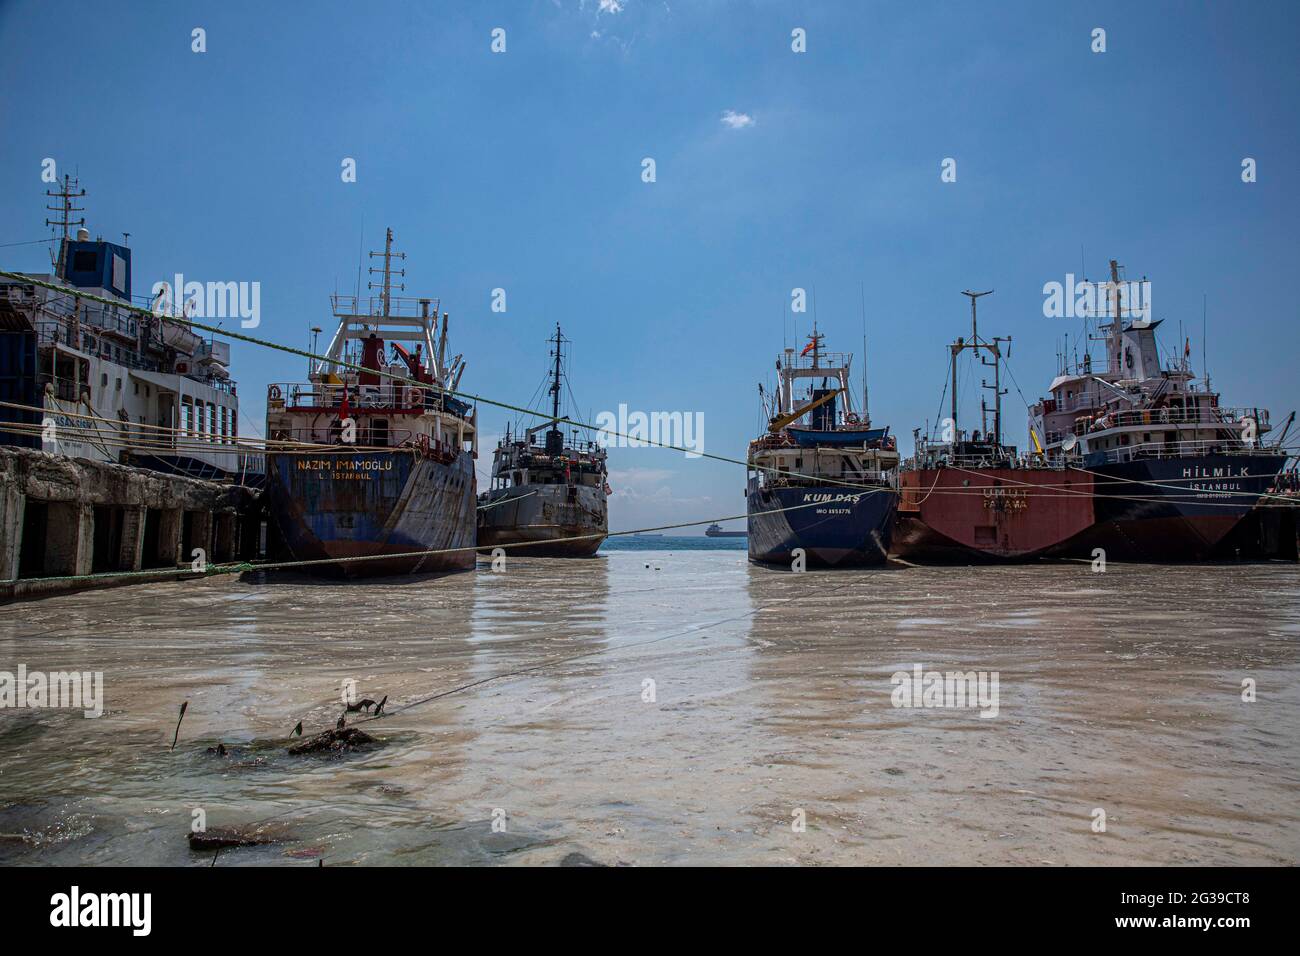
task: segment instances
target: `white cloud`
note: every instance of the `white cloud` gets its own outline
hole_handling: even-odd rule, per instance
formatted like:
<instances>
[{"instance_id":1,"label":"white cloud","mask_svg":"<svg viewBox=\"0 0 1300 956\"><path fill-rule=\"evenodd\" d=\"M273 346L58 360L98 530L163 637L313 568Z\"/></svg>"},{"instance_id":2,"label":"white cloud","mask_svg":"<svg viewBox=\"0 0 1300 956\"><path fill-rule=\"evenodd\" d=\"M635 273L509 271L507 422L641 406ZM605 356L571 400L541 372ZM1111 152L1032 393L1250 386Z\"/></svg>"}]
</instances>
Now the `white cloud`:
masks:
<instances>
[{"instance_id":1,"label":"white cloud","mask_svg":"<svg viewBox=\"0 0 1300 956\"><path fill-rule=\"evenodd\" d=\"M599 0L599 13L608 13L615 14L623 11L625 0Z\"/></svg>"},{"instance_id":2,"label":"white cloud","mask_svg":"<svg viewBox=\"0 0 1300 956\"><path fill-rule=\"evenodd\" d=\"M667 469L639 468L634 467L622 470L616 469L609 472L611 483L622 486L660 483L676 476L675 472Z\"/></svg>"},{"instance_id":3,"label":"white cloud","mask_svg":"<svg viewBox=\"0 0 1300 956\"><path fill-rule=\"evenodd\" d=\"M728 109L723 112L721 118L721 122L730 129L740 129L755 125L755 121L753 117L746 113L737 113L736 111Z\"/></svg>"},{"instance_id":4,"label":"white cloud","mask_svg":"<svg viewBox=\"0 0 1300 956\"><path fill-rule=\"evenodd\" d=\"M688 535L701 533L703 525L702 519L713 520L718 509L710 496L677 496L667 484L642 489L629 485L615 486L609 501L609 518L612 530L623 531L650 528L701 520L700 528L690 527L669 533Z\"/></svg>"}]
</instances>

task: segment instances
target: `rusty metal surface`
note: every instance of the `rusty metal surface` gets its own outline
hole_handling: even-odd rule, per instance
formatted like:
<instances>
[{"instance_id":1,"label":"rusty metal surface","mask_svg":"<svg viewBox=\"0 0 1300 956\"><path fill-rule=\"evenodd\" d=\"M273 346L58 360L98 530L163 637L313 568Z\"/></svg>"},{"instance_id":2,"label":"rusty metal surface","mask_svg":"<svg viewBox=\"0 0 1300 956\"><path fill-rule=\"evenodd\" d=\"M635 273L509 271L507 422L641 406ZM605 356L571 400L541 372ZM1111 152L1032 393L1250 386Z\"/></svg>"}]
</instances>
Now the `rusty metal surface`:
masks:
<instances>
[{"instance_id":1,"label":"rusty metal surface","mask_svg":"<svg viewBox=\"0 0 1300 956\"><path fill-rule=\"evenodd\" d=\"M1088 530L1095 522L1092 477L1084 473L1056 469L1004 468L966 469L942 468L905 471L900 475L900 516L894 539L894 554L908 560L1022 560L1037 557Z\"/></svg>"},{"instance_id":2,"label":"rusty metal surface","mask_svg":"<svg viewBox=\"0 0 1300 956\"><path fill-rule=\"evenodd\" d=\"M470 455L462 454L449 465L412 449L368 452L338 452L316 456L268 455L268 510L292 558L305 561L333 558L374 558L322 568L328 573L342 573L351 576L471 569L475 562L475 476ZM382 561L380 555L464 548L456 552Z\"/></svg>"},{"instance_id":3,"label":"rusty metal surface","mask_svg":"<svg viewBox=\"0 0 1300 956\"><path fill-rule=\"evenodd\" d=\"M529 484L485 496L484 507L478 514L478 545L486 549L505 544L532 543L525 547L512 548L511 553L538 556L591 556L599 547L608 529L606 497L602 487ZM560 542L559 539L583 537L582 541Z\"/></svg>"}]
</instances>

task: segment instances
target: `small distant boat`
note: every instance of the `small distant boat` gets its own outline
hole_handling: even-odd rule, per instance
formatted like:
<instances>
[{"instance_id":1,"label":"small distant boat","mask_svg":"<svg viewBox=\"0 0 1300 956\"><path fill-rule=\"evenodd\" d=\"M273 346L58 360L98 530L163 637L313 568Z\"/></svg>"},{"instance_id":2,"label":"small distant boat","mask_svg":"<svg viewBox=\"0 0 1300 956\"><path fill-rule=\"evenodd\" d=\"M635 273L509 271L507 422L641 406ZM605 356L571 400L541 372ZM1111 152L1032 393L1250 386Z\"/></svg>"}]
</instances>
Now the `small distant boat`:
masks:
<instances>
[{"instance_id":1,"label":"small distant boat","mask_svg":"<svg viewBox=\"0 0 1300 956\"><path fill-rule=\"evenodd\" d=\"M747 531L724 531L718 523L713 523L705 530L705 536L713 538L741 538L749 536Z\"/></svg>"}]
</instances>

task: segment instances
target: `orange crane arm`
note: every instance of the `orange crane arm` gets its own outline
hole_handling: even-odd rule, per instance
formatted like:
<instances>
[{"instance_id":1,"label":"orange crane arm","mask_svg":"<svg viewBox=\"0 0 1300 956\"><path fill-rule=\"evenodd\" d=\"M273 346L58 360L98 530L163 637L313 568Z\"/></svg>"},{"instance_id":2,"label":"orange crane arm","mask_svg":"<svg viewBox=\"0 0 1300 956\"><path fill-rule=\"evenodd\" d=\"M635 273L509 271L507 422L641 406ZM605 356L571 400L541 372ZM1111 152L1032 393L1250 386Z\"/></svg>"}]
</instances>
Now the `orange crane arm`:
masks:
<instances>
[{"instance_id":1,"label":"orange crane arm","mask_svg":"<svg viewBox=\"0 0 1300 956\"><path fill-rule=\"evenodd\" d=\"M830 401L841 393L844 389L836 389L786 415L773 418L769 424L769 433L776 433L789 424L801 417L809 411Z\"/></svg>"}]
</instances>

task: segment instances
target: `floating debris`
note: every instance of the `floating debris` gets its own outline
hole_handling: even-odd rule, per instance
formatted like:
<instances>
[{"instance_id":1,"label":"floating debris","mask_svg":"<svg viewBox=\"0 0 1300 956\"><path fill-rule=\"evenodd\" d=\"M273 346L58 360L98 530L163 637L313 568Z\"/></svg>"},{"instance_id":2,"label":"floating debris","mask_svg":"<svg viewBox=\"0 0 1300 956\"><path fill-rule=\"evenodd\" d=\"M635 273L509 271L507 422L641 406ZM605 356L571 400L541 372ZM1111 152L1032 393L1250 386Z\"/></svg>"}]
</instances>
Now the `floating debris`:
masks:
<instances>
[{"instance_id":1,"label":"floating debris","mask_svg":"<svg viewBox=\"0 0 1300 956\"><path fill-rule=\"evenodd\" d=\"M180 706L180 710L177 724L175 729L173 743L170 749L174 751L178 738L180 727L188 707L188 701L184 701Z\"/></svg>"},{"instance_id":2,"label":"floating debris","mask_svg":"<svg viewBox=\"0 0 1300 956\"><path fill-rule=\"evenodd\" d=\"M372 745L382 745L376 739L356 728L336 728L324 732L290 747L288 751L289 755L301 755L321 753L339 755Z\"/></svg>"},{"instance_id":3,"label":"floating debris","mask_svg":"<svg viewBox=\"0 0 1300 956\"><path fill-rule=\"evenodd\" d=\"M190 831L188 838L190 849L197 851L215 851L223 848L268 845L282 842L278 837L260 831L260 827L246 829L238 827L208 829L201 832Z\"/></svg>"},{"instance_id":4,"label":"floating debris","mask_svg":"<svg viewBox=\"0 0 1300 956\"><path fill-rule=\"evenodd\" d=\"M284 856L295 859L307 859L323 861L323 857L328 848L327 846L318 844L309 846L297 847L284 850Z\"/></svg>"},{"instance_id":5,"label":"floating debris","mask_svg":"<svg viewBox=\"0 0 1300 956\"><path fill-rule=\"evenodd\" d=\"M559 866L564 867L605 867L606 864L601 863L580 852L575 851L567 854L560 861Z\"/></svg>"}]
</instances>

